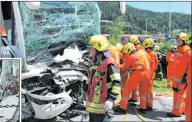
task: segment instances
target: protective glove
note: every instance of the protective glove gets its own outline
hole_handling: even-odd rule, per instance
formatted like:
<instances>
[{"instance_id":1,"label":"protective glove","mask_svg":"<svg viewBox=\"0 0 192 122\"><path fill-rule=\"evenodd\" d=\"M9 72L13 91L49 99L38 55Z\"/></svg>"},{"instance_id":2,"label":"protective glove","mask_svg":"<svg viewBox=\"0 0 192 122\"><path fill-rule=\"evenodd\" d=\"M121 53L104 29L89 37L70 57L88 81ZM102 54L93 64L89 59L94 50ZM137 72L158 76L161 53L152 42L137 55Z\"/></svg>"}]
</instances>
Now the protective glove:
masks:
<instances>
[{"instance_id":1,"label":"protective glove","mask_svg":"<svg viewBox=\"0 0 192 122\"><path fill-rule=\"evenodd\" d=\"M179 93L180 92L180 88L178 88L172 87L173 91L176 91L174 92Z\"/></svg>"},{"instance_id":2,"label":"protective glove","mask_svg":"<svg viewBox=\"0 0 192 122\"><path fill-rule=\"evenodd\" d=\"M104 111L107 112L111 111L113 106L113 102L108 100L105 102L104 109Z\"/></svg>"},{"instance_id":3,"label":"protective glove","mask_svg":"<svg viewBox=\"0 0 192 122\"><path fill-rule=\"evenodd\" d=\"M78 97L78 105L80 106L83 100L86 95L86 92L84 91L82 91L82 93L80 97Z\"/></svg>"}]
</instances>

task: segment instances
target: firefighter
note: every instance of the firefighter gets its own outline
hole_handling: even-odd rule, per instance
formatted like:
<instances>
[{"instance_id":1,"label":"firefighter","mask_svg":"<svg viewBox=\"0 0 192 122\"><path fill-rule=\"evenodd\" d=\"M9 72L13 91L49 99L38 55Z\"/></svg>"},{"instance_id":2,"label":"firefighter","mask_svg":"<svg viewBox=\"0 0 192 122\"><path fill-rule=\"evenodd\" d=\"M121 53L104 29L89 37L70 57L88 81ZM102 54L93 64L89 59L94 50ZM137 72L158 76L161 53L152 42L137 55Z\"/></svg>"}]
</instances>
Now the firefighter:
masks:
<instances>
[{"instance_id":1,"label":"firefighter","mask_svg":"<svg viewBox=\"0 0 192 122\"><path fill-rule=\"evenodd\" d=\"M120 53L120 57L119 55L120 59L120 65L122 65L123 55L124 55L123 50L123 45L121 43L117 43L116 46L116 47ZM121 80L123 80L122 77ZM120 71L121 72L121 68ZM120 74L121 74L122 73L120 73ZM122 83L123 83L123 82L122 81ZM123 86L123 85L122 84L122 86Z\"/></svg>"},{"instance_id":2,"label":"firefighter","mask_svg":"<svg viewBox=\"0 0 192 122\"><path fill-rule=\"evenodd\" d=\"M143 45L146 51L149 55L150 56L153 63L152 64L151 69L152 75L151 77L149 86L147 94L147 110L149 111L153 109L153 91L152 93L153 88L153 84L155 76L155 72L158 67L158 59L157 54L153 51L154 45L154 40L150 38L148 38L143 41Z\"/></svg>"},{"instance_id":3,"label":"firefighter","mask_svg":"<svg viewBox=\"0 0 192 122\"><path fill-rule=\"evenodd\" d=\"M123 51L124 45L120 44L122 43L118 43L117 42L116 47L120 53L120 65L123 63L122 60L123 62L122 58L123 60L124 52Z\"/></svg>"},{"instance_id":4,"label":"firefighter","mask_svg":"<svg viewBox=\"0 0 192 122\"><path fill-rule=\"evenodd\" d=\"M5 58L21 58L22 60L22 72L26 71L26 63L24 57L24 56L19 50L17 47L18 46L13 46L8 40L6 30L3 25L0 25L1 27L1 37L2 35L1 42L2 44L0 50L1 54L0 52L0 57Z\"/></svg>"},{"instance_id":5,"label":"firefighter","mask_svg":"<svg viewBox=\"0 0 192 122\"><path fill-rule=\"evenodd\" d=\"M145 114L146 112L146 98L147 92L149 85L149 81L152 75L150 71L151 65L151 59L149 55L143 50L136 50L136 49L132 43L127 43L124 48L124 52L129 55L125 55L123 69L126 70L130 67L132 67L132 72L130 77L124 86L122 99L120 105L120 107L116 108L115 111L125 114L126 112L127 107L129 98L132 91L139 85L140 104L140 108L138 110L143 113Z\"/></svg>"},{"instance_id":6,"label":"firefighter","mask_svg":"<svg viewBox=\"0 0 192 122\"><path fill-rule=\"evenodd\" d=\"M160 78L161 81L163 78L162 65L161 64L162 58L161 53L160 55L157 51L161 50L159 49L161 48L157 45L154 46L154 51L156 52L158 59L158 67L155 74L157 75L155 76Z\"/></svg>"},{"instance_id":7,"label":"firefighter","mask_svg":"<svg viewBox=\"0 0 192 122\"><path fill-rule=\"evenodd\" d=\"M120 74L121 78L122 88L121 89L123 94L123 88L125 83L128 79L129 78L129 74L128 74L127 70L123 70L123 68L120 68ZM120 59L120 66L124 64L123 63L124 55L125 55L123 51L123 45L121 43L117 43L116 46L118 50L119 50L121 54Z\"/></svg>"},{"instance_id":8,"label":"firefighter","mask_svg":"<svg viewBox=\"0 0 192 122\"><path fill-rule=\"evenodd\" d=\"M120 64L119 65L123 64L122 63L122 59L124 54L123 51L123 45L121 43L117 43L116 46L116 47L119 52L120 63L119 61Z\"/></svg>"},{"instance_id":9,"label":"firefighter","mask_svg":"<svg viewBox=\"0 0 192 122\"><path fill-rule=\"evenodd\" d=\"M122 52L123 46L121 43L117 43L116 46L119 51Z\"/></svg>"},{"instance_id":10,"label":"firefighter","mask_svg":"<svg viewBox=\"0 0 192 122\"><path fill-rule=\"evenodd\" d=\"M191 49L189 50L184 53L184 57L186 57L185 62L186 62L184 66L186 67L183 67L187 69L187 81L188 85L186 95L186 99L185 103L186 101L186 105L187 107L185 109L185 115L186 113L185 119L187 122L191 122L192 121L191 117L192 113L191 104L192 100L191 102L192 96L192 92L191 85L192 87L191 80L192 77L191 74L192 69L191 71L192 64L191 66L192 63L191 58L192 60L191 54L192 50L192 42L190 39L190 47Z\"/></svg>"},{"instance_id":11,"label":"firefighter","mask_svg":"<svg viewBox=\"0 0 192 122\"><path fill-rule=\"evenodd\" d=\"M79 98L79 103L83 102L82 101L83 96L87 95L86 104L86 111L89 112L89 121L92 122L102 122L106 116L112 109L112 107L116 104L116 100L121 93L121 89L120 74L117 68L117 66L110 53L108 49L110 48L105 37L101 35L95 35L90 38L89 42L90 52L93 58L90 65L89 70L89 79L87 82L85 87L84 87L82 95Z\"/></svg>"},{"instance_id":12,"label":"firefighter","mask_svg":"<svg viewBox=\"0 0 192 122\"><path fill-rule=\"evenodd\" d=\"M183 57L185 56L183 55L186 51L190 50L190 48L187 44L186 42L188 41L187 38L187 34L182 32L181 32L177 34L176 38L177 42L177 47L178 45L177 51L174 56L173 67L173 81L172 85L173 93L173 105L172 112L167 113L167 116L172 117L180 117L185 111L185 105L184 101L186 97L186 90L187 82L184 81L182 76L185 72L184 70L180 70L185 66L183 65L185 62L187 57Z\"/></svg>"},{"instance_id":13,"label":"firefighter","mask_svg":"<svg viewBox=\"0 0 192 122\"><path fill-rule=\"evenodd\" d=\"M105 40L106 42L109 46L109 48L108 49L111 54L112 57L115 61L117 65L118 70L120 70L120 58L122 57L122 53L119 51L119 47L111 45L107 40Z\"/></svg>"},{"instance_id":14,"label":"firefighter","mask_svg":"<svg viewBox=\"0 0 192 122\"><path fill-rule=\"evenodd\" d=\"M133 43L136 49L138 50L143 49L144 51L144 47L141 45L139 40L137 36L135 35L131 35L133 36L130 36L129 42Z\"/></svg>"},{"instance_id":15,"label":"firefighter","mask_svg":"<svg viewBox=\"0 0 192 122\"><path fill-rule=\"evenodd\" d=\"M174 59L174 57L176 50L176 46L172 45L171 44L170 51L167 53L166 58L167 63L168 61L167 70L167 87L171 88L172 87L172 83L173 75L172 75L174 71L172 70L174 70L173 65L174 61L173 63Z\"/></svg>"},{"instance_id":16,"label":"firefighter","mask_svg":"<svg viewBox=\"0 0 192 122\"><path fill-rule=\"evenodd\" d=\"M141 45L139 40L137 36L136 35L132 35L131 37L130 35L129 42L132 42L130 43L134 44L135 48L138 50L143 49L144 51L144 47ZM132 92L131 99L130 98L129 102L137 102L139 98L139 86L137 86L136 89L135 88Z\"/></svg>"}]
</instances>

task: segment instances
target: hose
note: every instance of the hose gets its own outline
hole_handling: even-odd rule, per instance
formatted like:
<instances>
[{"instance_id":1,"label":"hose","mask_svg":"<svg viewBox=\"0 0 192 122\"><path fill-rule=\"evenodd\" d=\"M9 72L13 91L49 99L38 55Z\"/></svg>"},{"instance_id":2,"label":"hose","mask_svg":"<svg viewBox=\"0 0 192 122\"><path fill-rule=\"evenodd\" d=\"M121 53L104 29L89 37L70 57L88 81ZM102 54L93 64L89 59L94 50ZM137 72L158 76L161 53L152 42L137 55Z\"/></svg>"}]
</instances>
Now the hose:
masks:
<instances>
[{"instance_id":1,"label":"hose","mask_svg":"<svg viewBox=\"0 0 192 122\"><path fill-rule=\"evenodd\" d=\"M146 122L142 116L140 115L139 114L137 110L137 108L135 108L135 113L136 111L137 116L142 122Z\"/></svg>"},{"instance_id":2,"label":"hose","mask_svg":"<svg viewBox=\"0 0 192 122\"><path fill-rule=\"evenodd\" d=\"M128 117L128 113L126 111L126 114L123 119L124 122L126 121Z\"/></svg>"},{"instance_id":3,"label":"hose","mask_svg":"<svg viewBox=\"0 0 192 122\"><path fill-rule=\"evenodd\" d=\"M143 122L146 122L142 116L138 113L137 108L136 106L135 111L136 113L138 118ZM127 121L128 115L127 111L123 119L124 122Z\"/></svg>"}]
</instances>

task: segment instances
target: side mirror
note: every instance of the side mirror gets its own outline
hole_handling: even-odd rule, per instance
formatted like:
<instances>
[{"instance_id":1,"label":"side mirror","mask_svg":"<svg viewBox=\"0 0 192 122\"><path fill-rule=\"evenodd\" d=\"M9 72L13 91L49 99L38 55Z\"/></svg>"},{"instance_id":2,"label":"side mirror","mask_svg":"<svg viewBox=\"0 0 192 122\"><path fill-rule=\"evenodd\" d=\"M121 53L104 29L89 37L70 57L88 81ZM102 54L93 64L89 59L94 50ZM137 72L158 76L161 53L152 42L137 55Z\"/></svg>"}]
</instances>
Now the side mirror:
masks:
<instances>
[{"instance_id":1,"label":"side mirror","mask_svg":"<svg viewBox=\"0 0 192 122\"><path fill-rule=\"evenodd\" d=\"M119 2L120 6L120 10L122 14L125 14L126 10L126 3L124 2Z\"/></svg>"},{"instance_id":2,"label":"side mirror","mask_svg":"<svg viewBox=\"0 0 192 122\"><path fill-rule=\"evenodd\" d=\"M28 9L34 10L35 9L39 9L40 7L40 2L25 2L26 5Z\"/></svg>"}]
</instances>

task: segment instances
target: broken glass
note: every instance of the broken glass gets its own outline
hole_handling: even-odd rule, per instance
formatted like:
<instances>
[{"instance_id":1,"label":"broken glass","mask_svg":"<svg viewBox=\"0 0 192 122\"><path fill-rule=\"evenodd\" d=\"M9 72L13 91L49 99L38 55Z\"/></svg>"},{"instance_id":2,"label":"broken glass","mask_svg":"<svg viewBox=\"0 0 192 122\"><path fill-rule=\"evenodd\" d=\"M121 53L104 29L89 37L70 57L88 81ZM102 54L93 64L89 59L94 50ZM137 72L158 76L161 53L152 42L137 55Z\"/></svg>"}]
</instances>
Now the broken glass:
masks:
<instances>
[{"instance_id":1,"label":"broken glass","mask_svg":"<svg viewBox=\"0 0 192 122\"><path fill-rule=\"evenodd\" d=\"M20 71L19 73L20 69L19 71L20 65L18 64L20 64L19 60L9 60L3 59L2 62L1 76L1 80L0 85L2 89L4 92L4 97L14 94L18 93L19 81Z\"/></svg>"},{"instance_id":2,"label":"broken glass","mask_svg":"<svg viewBox=\"0 0 192 122\"><path fill-rule=\"evenodd\" d=\"M62 48L66 47L66 42L72 42L77 41L86 44L90 36L91 36L95 34L100 34L100 21L101 15L97 2L41 2L40 4L40 8L35 10L31 10L27 8L25 2L20 2L19 5L23 30L24 37L25 43L26 55L27 59L36 57L37 55L42 53L47 52L48 48L50 50L54 50L57 48ZM52 54L48 54L46 55L50 55Z\"/></svg>"}]
</instances>

